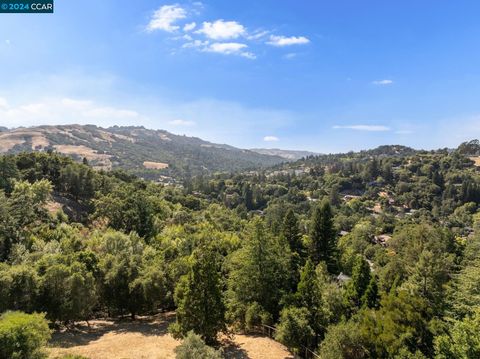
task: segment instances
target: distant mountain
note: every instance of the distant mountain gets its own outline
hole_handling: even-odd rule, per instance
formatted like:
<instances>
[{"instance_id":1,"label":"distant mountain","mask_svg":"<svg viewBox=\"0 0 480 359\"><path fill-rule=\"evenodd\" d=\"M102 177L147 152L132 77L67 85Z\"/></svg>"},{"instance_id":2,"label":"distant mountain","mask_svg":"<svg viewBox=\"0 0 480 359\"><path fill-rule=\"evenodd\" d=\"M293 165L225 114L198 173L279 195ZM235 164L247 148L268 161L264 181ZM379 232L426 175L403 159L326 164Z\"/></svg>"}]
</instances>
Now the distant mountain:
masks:
<instances>
[{"instance_id":1,"label":"distant mountain","mask_svg":"<svg viewBox=\"0 0 480 359\"><path fill-rule=\"evenodd\" d=\"M251 149L249 150L260 154L272 156L276 156L284 158L285 160L292 161L298 160L305 157L313 155L318 155L318 153L311 152L307 151L285 150L277 149L260 149L254 148L256 149Z\"/></svg>"},{"instance_id":2,"label":"distant mountain","mask_svg":"<svg viewBox=\"0 0 480 359\"><path fill-rule=\"evenodd\" d=\"M240 149L227 145L211 143L194 137L180 136L161 130L150 130L143 127L117 127L103 128L92 125L66 125L64 126L41 126L0 131L0 153L18 153L24 151L54 151L71 156L78 160L86 158L91 165L99 169L110 169L120 168L130 170L141 176L152 178L158 176L159 172L167 176L182 176L197 175L201 173L208 174L221 171L233 171L267 167L283 162L286 158L276 155L261 154L253 151Z\"/></svg>"}]
</instances>

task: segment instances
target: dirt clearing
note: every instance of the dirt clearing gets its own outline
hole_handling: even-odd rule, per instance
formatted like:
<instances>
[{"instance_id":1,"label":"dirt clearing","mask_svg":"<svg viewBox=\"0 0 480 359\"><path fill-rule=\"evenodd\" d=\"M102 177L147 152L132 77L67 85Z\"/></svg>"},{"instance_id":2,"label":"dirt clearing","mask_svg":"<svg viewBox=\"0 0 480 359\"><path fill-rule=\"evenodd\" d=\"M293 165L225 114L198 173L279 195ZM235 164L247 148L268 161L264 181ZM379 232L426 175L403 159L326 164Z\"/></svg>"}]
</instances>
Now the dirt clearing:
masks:
<instances>
[{"instance_id":1,"label":"dirt clearing","mask_svg":"<svg viewBox=\"0 0 480 359\"><path fill-rule=\"evenodd\" d=\"M166 359L175 358L174 348L181 344L167 333L168 326L174 319L174 313L152 317L142 317L133 322L127 319L120 321L98 320L90 322L90 328L84 323L71 330L54 333L49 350L49 357L53 359L68 354L82 355L91 359ZM222 340L226 358L245 359L292 359L293 357L285 347L271 339L260 336L235 335L230 339L226 338Z\"/></svg>"}]
</instances>

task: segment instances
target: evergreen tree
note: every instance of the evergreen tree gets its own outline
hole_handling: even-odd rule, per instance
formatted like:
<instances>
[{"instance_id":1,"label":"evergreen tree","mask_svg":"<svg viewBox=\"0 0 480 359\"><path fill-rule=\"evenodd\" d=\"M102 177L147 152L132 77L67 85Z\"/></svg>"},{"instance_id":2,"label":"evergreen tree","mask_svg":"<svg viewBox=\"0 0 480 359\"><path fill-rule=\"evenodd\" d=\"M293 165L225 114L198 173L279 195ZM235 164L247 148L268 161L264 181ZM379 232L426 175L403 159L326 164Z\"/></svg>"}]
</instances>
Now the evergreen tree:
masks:
<instances>
[{"instance_id":1,"label":"evergreen tree","mask_svg":"<svg viewBox=\"0 0 480 359\"><path fill-rule=\"evenodd\" d=\"M275 337L280 342L293 349L298 353L302 351L303 347L309 346L312 342L315 334L313 330L309 325L308 316L308 310L304 308L289 307L282 310L281 316Z\"/></svg>"},{"instance_id":2,"label":"evergreen tree","mask_svg":"<svg viewBox=\"0 0 480 359\"><path fill-rule=\"evenodd\" d=\"M263 221L258 218L253 221L250 227L243 247L233 255L231 263L231 271L228 283L228 304L229 316L232 321L243 323L245 319L245 312L250 305L255 302L274 317L278 316L279 308L279 303L288 286L289 256L289 249L282 245L266 231Z\"/></svg>"},{"instance_id":3,"label":"evergreen tree","mask_svg":"<svg viewBox=\"0 0 480 359\"><path fill-rule=\"evenodd\" d=\"M312 261L308 259L305 265L302 269L300 277L300 281L298 285L297 294L299 301L300 305L307 308L309 310L314 313L317 313L319 310L321 299L321 293L316 271Z\"/></svg>"},{"instance_id":4,"label":"evergreen tree","mask_svg":"<svg viewBox=\"0 0 480 359\"><path fill-rule=\"evenodd\" d=\"M312 261L309 259L306 263L301 272L300 281L298 285L297 295L300 306L305 308L308 313L308 321L309 325L313 330L315 334L315 339L308 345L315 347L317 345L316 340L319 335L323 334L324 328L322 301L322 294L318 276Z\"/></svg>"},{"instance_id":5,"label":"evergreen tree","mask_svg":"<svg viewBox=\"0 0 480 359\"><path fill-rule=\"evenodd\" d=\"M327 268L330 273L337 273L337 258L336 235L333 223L333 214L329 201L324 201L321 205L315 208L312 219L312 224L310 234L310 257L314 264L316 265L323 261L327 264Z\"/></svg>"},{"instance_id":6,"label":"evergreen tree","mask_svg":"<svg viewBox=\"0 0 480 359\"><path fill-rule=\"evenodd\" d=\"M190 330L201 336L207 344L212 344L216 342L217 333L226 329L225 324L225 309L222 296L220 275L217 266L216 253L210 248L203 247L198 249L192 254L193 262L190 270L184 280L180 283L176 293L175 300L177 307L177 321L172 328L173 333L179 336L185 336Z\"/></svg>"},{"instance_id":7,"label":"evergreen tree","mask_svg":"<svg viewBox=\"0 0 480 359\"><path fill-rule=\"evenodd\" d=\"M303 255L304 253L298 221L292 209L289 209L284 217L281 234L282 238L287 242L291 252L290 267L290 278L289 280L290 284L290 288L292 292L296 290L299 280L299 270L304 262Z\"/></svg>"},{"instance_id":8,"label":"evergreen tree","mask_svg":"<svg viewBox=\"0 0 480 359\"><path fill-rule=\"evenodd\" d=\"M362 297L361 301L363 306L368 308L375 309L378 307L379 303L379 297L377 280L376 276L371 276L371 278L367 288L366 288L365 292Z\"/></svg>"},{"instance_id":9,"label":"evergreen tree","mask_svg":"<svg viewBox=\"0 0 480 359\"><path fill-rule=\"evenodd\" d=\"M354 262L352 273L352 277L347 286L346 297L350 304L356 307L361 307L361 300L369 285L370 281L370 270L368 262L361 255L357 255Z\"/></svg>"},{"instance_id":10,"label":"evergreen tree","mask_svg":"<svg viewBox=\"0 0 480 359\"><path fill-rule=\"evenodd\" d=\"M248 183L244 185L242 193L244 201L246 207L249 211L254 209L253 192L250 185Z\"/></svg>"},{"instance_id":11,"label":"evergreen tree","mask_svg":"<svg viewBox=\"0 0 480 359\"><path fill-rule=\"evenodd\" d=\"M282 235L289 245L291 252L294 253L302 254L303 249L300 232L299 231L299 226L298 221L294 212L292 209L289 209L286 214L284 218L282 229Z\"/></svg>"}]
</instances>

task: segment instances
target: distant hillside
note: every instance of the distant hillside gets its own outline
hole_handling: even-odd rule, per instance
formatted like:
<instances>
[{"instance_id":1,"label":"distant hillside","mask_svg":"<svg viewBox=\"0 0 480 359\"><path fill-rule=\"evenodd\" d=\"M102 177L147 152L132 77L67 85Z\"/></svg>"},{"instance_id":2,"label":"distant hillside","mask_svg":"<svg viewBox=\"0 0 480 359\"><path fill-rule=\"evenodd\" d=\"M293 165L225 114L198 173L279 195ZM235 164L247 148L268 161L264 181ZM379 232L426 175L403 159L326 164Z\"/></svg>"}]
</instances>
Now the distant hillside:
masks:
<instances>
[{"instance_id":1,"label":"distant hillside","mask_svg":"<svg viewBox=\"0 0 480 359\"><path fill-rule=\"evenodd\" d=\"M359 152L365 154L377 156L406 156L415 154L418 151L412 148L406 146L400 145L383 145L373 149Z\"/></svg>"},{"instance_id":2,"label":"distant hillside","mask_svg":"<svg viewBox=\"0 0 480 359\"><path fill-rule=\"evenodd\" d=\"M279 156L262 154L225 145L211 143L194 137L180 136L161 130L149 130L142 127L117 127L103 128L92 125L67 125L65 126L45 126L0 130L0 153L18 153L24 151L46 151L51 150L71 156L78 160L87 159L90 164L99 169L110 169L121 168L130 170L144 177L155 178L160 172L168 176L196 175L202 173L207 174L220 171L232 171L271 166L286 160Z\"/></svg>"},{"instance_id":3,"label":"distant hillside","mask_svg":"<svg viewBox=\"0 0 480 359\"><path fill-rule=\"evenodd\" d=\"M262 149L254 148L256 149L251 149L249 150L260 154L261 154L273 156L278 156L290 161L294 160L292 161L298 160L305 157L313 155L318 155L318 153L311 152L307 151L285 150L277 149Z\"/></svg>"}]
</instances>

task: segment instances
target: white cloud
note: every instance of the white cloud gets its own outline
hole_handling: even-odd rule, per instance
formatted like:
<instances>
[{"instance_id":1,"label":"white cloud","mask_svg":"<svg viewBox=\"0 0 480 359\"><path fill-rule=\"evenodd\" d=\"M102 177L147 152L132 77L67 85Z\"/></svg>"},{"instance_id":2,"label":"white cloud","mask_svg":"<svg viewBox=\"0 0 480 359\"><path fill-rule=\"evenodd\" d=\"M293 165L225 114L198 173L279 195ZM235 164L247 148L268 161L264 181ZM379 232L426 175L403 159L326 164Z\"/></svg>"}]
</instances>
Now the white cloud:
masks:
<instances>
[{"instance_id":1,"label":"white cloud","mask_svg":"<svg viewBox=\"0 0 480 359\"><path fill-rule=\"evenodd\" d=\"M266 142L278 142L279 140L279 138L275 136L266 136L262 139Z\"/></svg>"},{"instance_id":2,"label":"white cloud","mask_svg":"<svg viewBox=\"0 0 480 359\"><path fill-rule=\"evenodd\" d=\"M161 30L169 32L173 32L179 29L179 26L174 24L179 20L186 18L187 11L178 5L164 5L154 12L152 18L147 26L147 31L152 32L157 30Z\"/></svg>"},{"instance_id":3,"label":"white cloud","mask_svg":"<svg viewBox=\"0 0 480 359\"><path fill-rule=\"evenodd\" d=\"M194 40L194 41L186 43L181 46L184 48L203 48L203 49L208 46L209 42L209 41Z\"/></svg>"},{"instance_id":4,"label":"white cloud","mask_svg":"<svg viewBox=\"0 0 480 359\"><path fill-rule=\"evenodd\" d=\"M282 36L271 35L270 40L266 43L269 45L280 47L294 45L299 45L311 43L309 39L303 36L296 37L294 36L290 37Z\"/></svg>"},{"instance_id":5,"label":"white cloud","mask_svg":"<svg viewBox=\"0 0 480 359\"><path fill-rule=\"evenodd\" d=\"M235 39L245 34L246 30L244 26L239 23L235 21L225 21L221 19L212 23L210 22L203 22L202 28L195 33L203 34L209 38L217 40Z\"/></svg>"},{"instance_id":6,"label":"white cloud","mask_svg":"<svg viewBox=\"0 0 480 359\"><path fill-rule=\"evenodd\" d=\"M194 126L196 123L193 121L184 120L180 119L175 120L167 122L171 125L176 126Z\"/></svg>"},{"instance_id":7,"label":"white cloud","mask_svg":"<svg viewBox=\"0 0 480 359\"><path fill-rule=\"evenodd\" d=\"M7 39L6 41L5 39L5 44L7 45L11 45L11 40Z\"/></svg>"},{"instance_id":8,"label":"white cloud","mask_svg":"<svg viewBox=\"0 0 480 359\"><path fill-rule=\"evenodd\" d=\"M196 26L196 23L194 22L190 22L192 23L189 23L185 25L184 24L183 30L186 32L192 31Z\"/></svg>"},{"instance_id":9,"label":"white cloud","mask_svg":"<svg viewBox=\"0 0 480 359\"><path fill-rule=\"evenodd\" d=\"M384 86L391 85L394 83L393 80L388 79L385 79L381 80L376 80L372 82L372 84L380 86Z\"/></svg>"},{"instance_id":10,"label":"white cloud","mask_svg":"<svg viewBox=\"0 0 480 359\"><path fill-rule=\"evenodd\" d=\"M386 126L380 125L337 125L332 127L335 129L347 129L360 131L377 132L381 132L390 131L390 128Z\"/></svg>"},{"instance_id":11,"label":"white cloud","mask_svg":"<svg viewBox=\"0 0 480 359\"><path fill-rule=\"evenodd\" d=\"M0 101L0 121L11 127L39 124L81 123L92 123L99 124L103 123L114 124L118 123L131 124L132 119L140 119L140 115L136 111L110 106L102 106L97 105L92 101L67 98L59 98L52 97L45 98L40 101L23 103L15 106L9 106L7 100Z\"/></svg>"},{"instance_id":12,"label":"white cloud","mask_svg":"<svg viewBox=\"0 0 480 359\"><path fill-rule=\"evenodd\" d=\"M237 55L245 57L250 59L254 59L257 57L252 53L247 51L243 51L248 47L246 44L231 42L229 43L213 43L202 50L208 52L213 52L222 54L227 55Z\"/></svg>"},{"instance_id":13,"label":"white cloud","mask_svg":"<svg viewBox=\"0 0 480 359\"><path fill-rule=\"evenodd\" d=\"M5 98L0 97L0 109L4 108L5 109L9 107L8 102Z\"/></svg>"}]
</instances>

